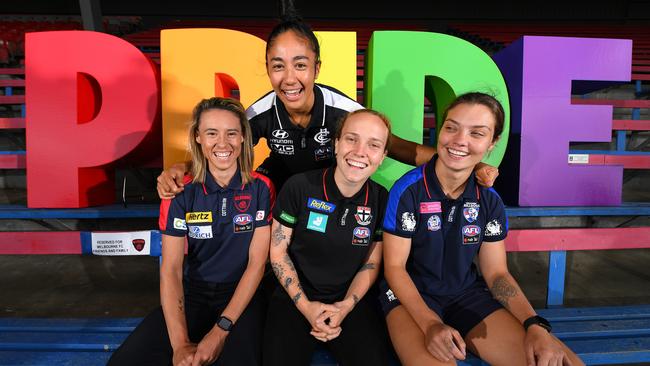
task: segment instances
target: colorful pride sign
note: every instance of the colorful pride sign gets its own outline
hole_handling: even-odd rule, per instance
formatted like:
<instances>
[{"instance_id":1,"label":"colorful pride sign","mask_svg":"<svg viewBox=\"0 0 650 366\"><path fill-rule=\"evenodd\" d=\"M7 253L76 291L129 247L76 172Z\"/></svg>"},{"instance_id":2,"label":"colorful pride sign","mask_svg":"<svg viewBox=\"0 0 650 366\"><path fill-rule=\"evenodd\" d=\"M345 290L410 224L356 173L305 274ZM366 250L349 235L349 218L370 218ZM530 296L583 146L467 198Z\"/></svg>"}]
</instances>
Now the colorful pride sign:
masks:
<instances>
[{"instance_id":1,"label":"colorful pride sign","mask_svg":"<svg viewBox=\"0 0 650 366\"><path fill-rule=\"evenodd\" d=\"M106 34L83 31L68 31L29 33L26 37L26 114L28 207L82 207L112 203L114 196L113 163L137 152L152 155L164 154L164 166L186 159L186 131L192 108L199 99L217 95L228 96L233 89L239 90L241 102L246 106L271 89L265 72L264 41L250 34L224 29L170 29L161 32L161 74L146 56L126 41ZM512 134L507 126L497 147L484 161L497 166L505 156L499 183L509 183L508 193L521 205L618 205L621 201L622 168L603 166L568 166L567 159L569 141L609 141L611 134L612 107L571 105L571 80L630 81L631 41L623 40L545 37L524 37L492 58L475 46L459 38L437 33L394 31L382 31L373 33L366 55L366 105L386 113L393 122L395 133L413 141L422 142L424 96L430 100L438 117L448 102L463 92L477 90L492 93L503 103L512 123ZM331 85L354 97L356 93L356 35L351 32L316 32L321 42L323 64L318 82ZM387 159L374 178L387 187L409 167ZM257 163L268 153L263 142L256 147ZM160 135L160 114L162 118L162 139Z\"/></svg>"}]
</instances>

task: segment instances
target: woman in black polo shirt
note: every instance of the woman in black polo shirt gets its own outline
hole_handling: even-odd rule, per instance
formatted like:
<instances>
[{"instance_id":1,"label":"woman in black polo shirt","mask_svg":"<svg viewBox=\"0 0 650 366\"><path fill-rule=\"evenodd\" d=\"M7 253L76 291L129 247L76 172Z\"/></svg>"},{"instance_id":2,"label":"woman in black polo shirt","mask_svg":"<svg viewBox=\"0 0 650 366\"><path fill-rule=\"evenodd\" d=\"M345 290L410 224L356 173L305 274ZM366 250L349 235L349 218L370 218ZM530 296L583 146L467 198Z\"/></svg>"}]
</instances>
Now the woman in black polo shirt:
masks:
<instances>
[{"instance_id":1,"label":"woman in black polo shirt","mask_svg":"<svg viewBox=\"0 0 650 366\"><path fill-rule=\"evenodd\" d=\"M269 179L251 171L253 156L250 127L243 108L238 101L224 98L203 99L195 108L189 134L189 140L193 162L193 179L177 197L161 202L160 228L162 232L162 263L160 271L160 289L162 306L146 317L111 358L109 365L210 365L259 365L261 361L261 340L263 325L263 309L256 293L267 260L270 235L269 224L274 193ZM189 244L186 264L183 270L185 239Z\"/></svg>"},{"instance_id":2,"label":"woman in black polo shirt","mask_svg":"<svg viewBox=\"0 0 650 366\"><path fill-rule=\"evenodd\" d=\"M336 163L333 167L296 174L287 181L280 193L274 208L270 257L273 269L282 287L278 287L271 298L265 331L263 356L265 365L308 365L317 344L322 341L342 365L386 365L387 344L381 322L373 305L373 299L368 299L365 295L378 276L382 250L380 225L385 207L387 193L384 188L369 179L384 159L389 144L390 126L385 116L370 110L360 110L351 113L343 120L335 135Z\"/></svg>"},{"instance_id":3,"label":"woman in black polo shirt","mask_svg":"<svg viewBox=\"0 0 650 366\"><path fill-rule=\"evenodd\" d=\"M256 145L260 138L265 138L271 154L256 170L269 177L278 191L291 175L309 170L329 167L334 161L332 138L337 122L348 113L365 107L332 87L316 83L321 66L319 42L309 25L301 21L289 0L284 6L285 13L281 22L272 29L267 39L265 56L268 76L273 89L246 109L252 128L252 142ZM426 163L435 153L435 148L406 140L391 134L392 143L387 152L388 156L403 163L416 166ZM170 198L183 189L183 177L187 168L187 163L177 164L162 172L158 179L157 189L161 198ZM498 175L498 169L482 163L477 172L482 184L491 186Z\"/></svg>"},{"instance_id":4,"label":"woman in black polo shirt","mask_svg":"<svg viewBox=\"0 0 650 366\"><path fill-rule=\"evenodd\" d=\"M497 99L482 93L468 93L458 97L447 109L437 143L438 153L430 162L405 174L391 188L383 225L385 249L384 254L384 271L387 282L382 281L380 297L395 350L404 365L448 365L465 358L467 348L491 365L523 365L554 366L583 364L576 355L550 333L550 323L537 315L514 279L508 272L504 240L507 234L507 222L503 203L495 190L477 186L473 174L474 167L494 145L503 130L504 111ZM482 278L473 262L476 258L479 265Z\"/></svg>"}]
</instances>

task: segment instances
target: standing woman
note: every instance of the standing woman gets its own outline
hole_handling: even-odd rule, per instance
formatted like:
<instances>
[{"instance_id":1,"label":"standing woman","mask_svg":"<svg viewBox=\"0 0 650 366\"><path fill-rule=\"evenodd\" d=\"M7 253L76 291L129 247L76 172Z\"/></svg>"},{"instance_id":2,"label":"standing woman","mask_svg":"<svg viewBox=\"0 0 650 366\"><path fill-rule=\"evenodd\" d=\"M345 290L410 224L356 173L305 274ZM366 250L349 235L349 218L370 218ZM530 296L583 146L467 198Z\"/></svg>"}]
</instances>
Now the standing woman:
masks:
<instances>
[{"instance_id":1,"label":"standing woman","mask_svg":"<svg viewBox=\"0 0 650 366\"><path fill-rule=\"evenodd\" d=\"M321 65L319 42L311 28L298 17L291 1L285 1L283 9L283 19L269 34L266 45L266 58L267 74L274 89L246 109L251 125L254 145L262 137L266 138L271 155L257 168L259 172L268 176L278 191L289 177L297 173L330 166L334 161L332 138L338 121L347 113L364 108L360 104L332 87L316 83ZM388 156L406 164L417 165L426 163L436 153L433 147L414 143L392 135ZM158 177L157 189L161 198L170 198L183 189L183 176L187 168L185 164L176 164ZM491 187L498 174L497 169L483 163L478 172L482 182Z\"/></svg>"},{"instance_id":2,"label":"standing woman","mask_svg":"<svg viewBox=\"0 0 650 366\"><path fill-rule=\"evenodd\" d=\"M466 348L491 365L581 365L579 358L553 335L549 322L538 316L508 270L504 240L507 234L507 222L503 203L496 191L476 185L473 170L486 152L491 150L502 132L504 113L498 101L489 95L478 93L468 93L459 97L448 107L438 139L437 154L430 162L407 173L392 186L384 221L384 272L387 283L382 281L380 298L394 346L403 365L450 365L466 357ZM482 278L473 262L477 256Z\"/></svg>"},{"instance_id":3,"label":"standing woman","mask_svg":"<svg viewBox=\"0 0 650 366\"><path fill-rule=\"evenodd\" d=\"M277 287L270 301L264 340L264 365L309 365L314 350L319 341L323 342L341 365L386 365L387 340L379 317L374 307L375 298L369 299L365 295L377 278L381 263L382 243L380 227L387 196L386 189L369 179L383 161L389 145L390 124L384 116L372 110L358 110L347 115L336 132L334 146L337 162L333 167L296 174L287 181L279 195L273 214L272 237L270 255L272 268L282 287Z\"/></svg>"},{"instance_id":4,"label":"standing woman","mask_svg":"<svg viewBox=\"0 0 650 366\"><path fill-rule=\"evenodd\" d=\"M203 99L195 108L189 134L190 147L193 160L193 181L186 186L184 191L172 200L164 200L161 204L160 227L162 234L162 263L160 271L161 306L146 317L111 358L108 365L259 365L261 361L261 340L263 325L263 311L256 292L264 271L270 240L270 214L274 197L274 191L268 179L252 172L253 154L250 127L243 108L238 101L224 98ZM186 238L188 243L188 253L184 269L183 264Z\"/></svg>"}]
</instances>

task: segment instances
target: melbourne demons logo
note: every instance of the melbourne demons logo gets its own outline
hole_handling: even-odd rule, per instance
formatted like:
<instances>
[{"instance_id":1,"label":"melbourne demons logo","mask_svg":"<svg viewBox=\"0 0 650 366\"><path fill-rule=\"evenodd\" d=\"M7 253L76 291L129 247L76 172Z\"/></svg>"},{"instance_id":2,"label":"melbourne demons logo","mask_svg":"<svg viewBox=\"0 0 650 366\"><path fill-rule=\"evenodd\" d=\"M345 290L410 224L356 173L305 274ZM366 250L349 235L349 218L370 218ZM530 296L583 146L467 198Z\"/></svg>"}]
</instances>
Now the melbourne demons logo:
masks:
<instances>
[{"instance_id":1,"label":"melbourne demons logo","mask_svg":"<svg viewBox=\"0 0 650 366\"><path fill-rule=\"evenodd\" d=\"M234 204L238 211L242 212L246 212L250 206L251 201L253 197L249 194L240 194L234 196Z\"/></svg>"}]
</instances>

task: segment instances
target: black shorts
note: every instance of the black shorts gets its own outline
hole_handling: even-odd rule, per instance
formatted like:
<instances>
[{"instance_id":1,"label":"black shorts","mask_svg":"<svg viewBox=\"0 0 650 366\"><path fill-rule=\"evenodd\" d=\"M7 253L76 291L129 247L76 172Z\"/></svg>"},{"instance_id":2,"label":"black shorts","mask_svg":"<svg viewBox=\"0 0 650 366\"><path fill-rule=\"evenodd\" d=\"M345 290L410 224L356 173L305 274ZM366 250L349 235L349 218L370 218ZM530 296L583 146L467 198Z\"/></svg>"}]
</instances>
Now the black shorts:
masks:
<instances>
[{"instance_id":1,"label":"black shorts","mask_svg":"<svg viewBox=\"0 0 650 366\"><path fill-rule=\"evenodd\" d=\"M443 321L446 324L457 330L463 338L477 325L490 314L504 307L494 299L485 282L481 277L470 286L459 294L451 296L434 296L427 294L420 293L423 299L430 309L434 311ZM386 281L382 281L380 288L380 294L379 298L383 312L385 316L393 309L401 304L389 288Z\"/></svg>"}]
</instances>

